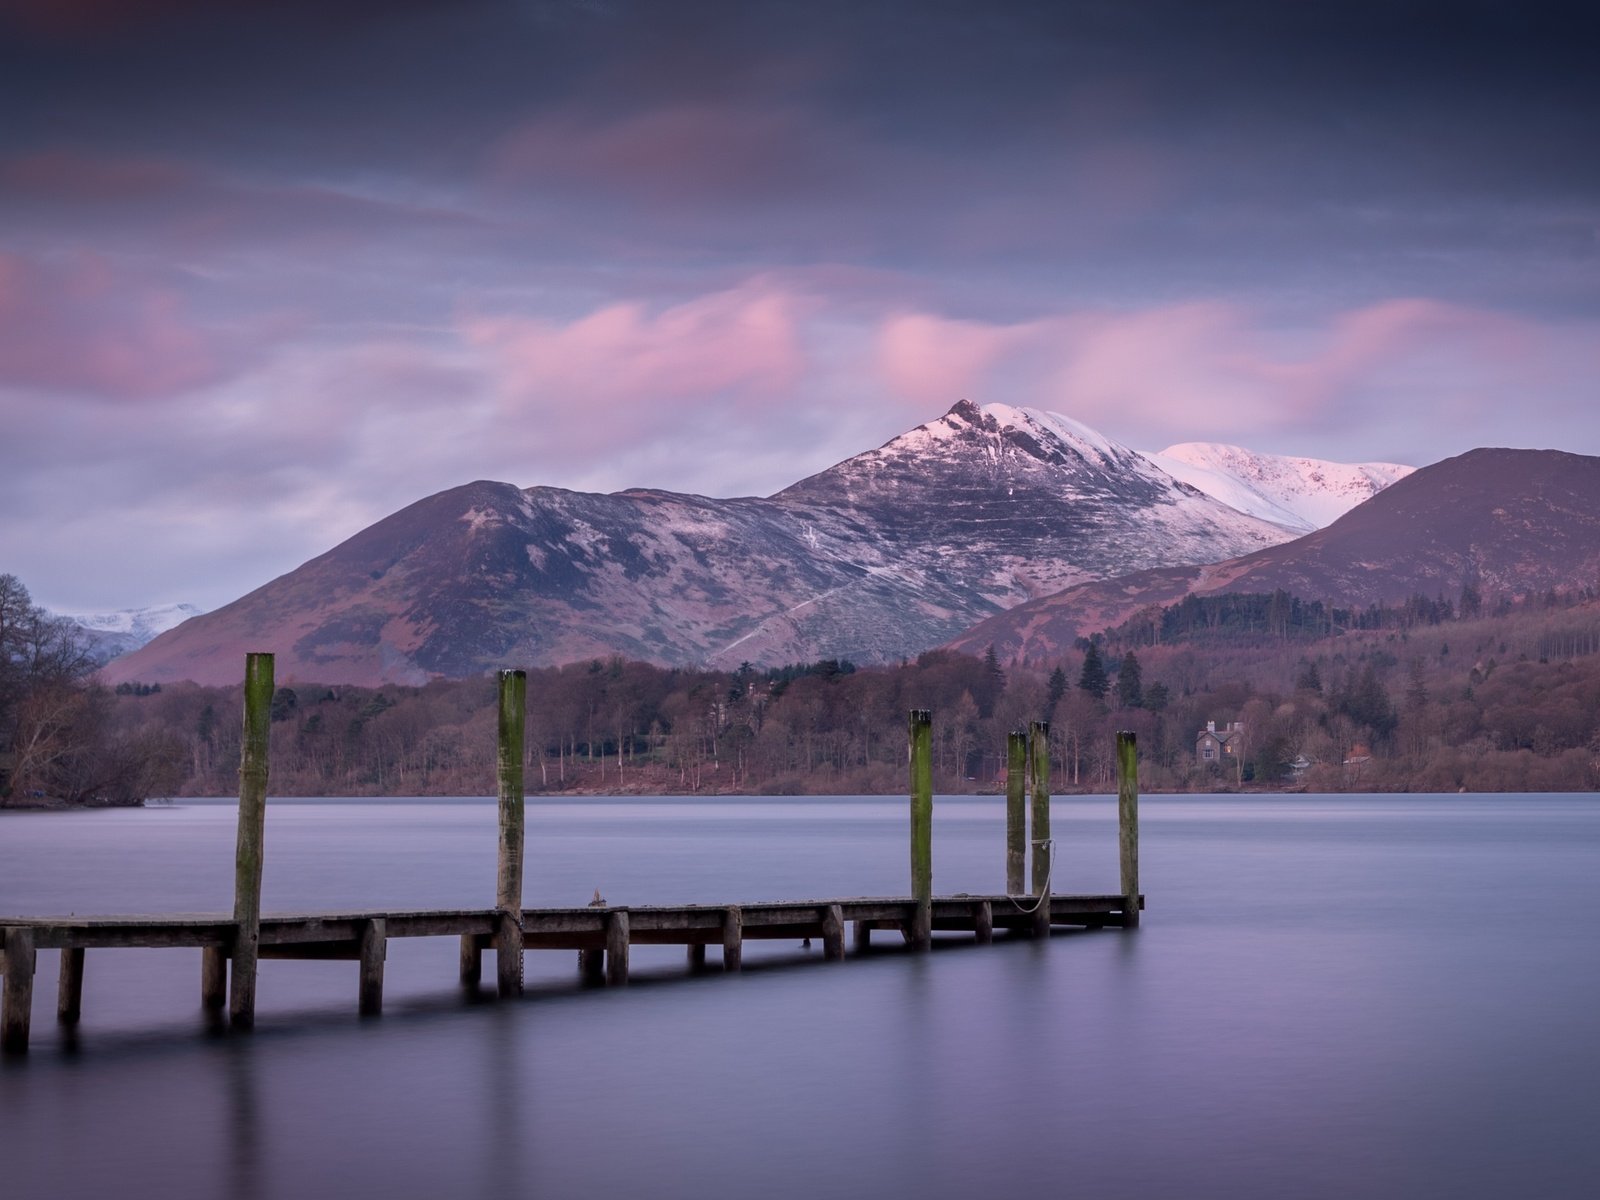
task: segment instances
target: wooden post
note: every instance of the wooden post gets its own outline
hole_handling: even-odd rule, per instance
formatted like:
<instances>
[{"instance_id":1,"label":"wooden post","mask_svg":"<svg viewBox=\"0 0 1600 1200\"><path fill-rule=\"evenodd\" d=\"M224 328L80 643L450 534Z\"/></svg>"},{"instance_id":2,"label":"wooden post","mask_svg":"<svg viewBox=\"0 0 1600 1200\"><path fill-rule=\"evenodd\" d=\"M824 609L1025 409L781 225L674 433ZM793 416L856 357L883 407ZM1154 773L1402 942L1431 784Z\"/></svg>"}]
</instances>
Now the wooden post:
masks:
<instances>
[{"instance_id":1,"label":"wooden post","mask_svg":"<svg viewBox=\"0 0 1600 1200\"><path fill-rule=\"evenodd\" d=\"M822 928L825 959L831 961L841 961L845 958L844 937L844 925L841 906L836 903L825 907Z\"/></svg>"},{"instance_id":2,"label":"wooden post","mask_svg":"<svg viewBox=\"0 0 1600 1200\"><path fill-rule=\"evenodd\" d=\"M58 983L58 1022L64 1025L77 1025L81 1015L85 952L82 947L68 947L61 950Z\"/></svg>"},{"instance_id":3,"label":"wooden post","mask_svg":"<svg viewBox=\"0 0 1600 1200\"><path fill-rule=\"evenodd\" d=\"M602 947L580 949L578 955L580 978L585 984L600 985L604 983L605 975L605 953Z\"/></svg>"},{"instance_id":4,"label":"wooden post","mask_svg":"<svg viewBox=\"0 0 1600 1200\"><path fill-rule=\"evenodd\" d=\"M28 927L14 926L4 930L4 967L3 994L0 998L0 1054L21 1054L27 1052L30 1033L32 996L36 962L33 932Z\"/></svg>"},{"instance_id":5,"label":"wooden post","mask_svg":"<svg viewBox=\"0 0 1600 1200\"><path fill-rule=\"evenodd\" d=\"M1136 735L1129 731L1119 731L1117 735L1117 752L1119 783L1119 801L1118 805L1121 890L1124 898L1123 927L1131 928L1139 926L1138 829L1138 791Z\"/></svg>"},{"instance_id":6,"label":"wooden post","mask_svg":"<svg viewBox=\"0 0 1600 1200\"><path fill-rule=\"evenodd\" d=\"M853 939L855 950L859 953L863 953L871 949L871 924L865 920L858 920L853 923Z\"/></svg>"},{"instance_id":7,"label":"wooden post","mask_svg":"<svg viewBox=\"0 0 1600 1200\"><path fill-rule=\"evenodd\" d=\"M221 946L207 946L202 948L202 1006L207 1011L219 1011L224 1008L227 1002L228 974L228 960L226 948Z\"/></svg>"},{"instance_id":8,"label":"wooden post","mask_svg":"<svg viewBox=\"0 0 1600 1200\"><path fill-rule=\"evenodd\" d=\"M386 921L383 917L363 920L360 935L359 966L359 1012L363 1015L376 1015L381 1013L386 952Z\"/></svg>"},{"instance_id":9,"label":"wooden post","mask_svg":"<svg viewBox=\"0 0 1600 1200\"><path fill-rule=\"evenodd\" d=\"M688 964L690 971L698 973L705 969L707 956L706 945L702 941L688 944L687 952Z\"/></svg>"},{"instance_id":10,"label":"wooden post","mask_svg":"<svg viewBox=\"0 0 1600 1200\"><path fill-rule=\"evenodd\" d=\"M1047 936L1050 928L1050 879L1053 848L1050 829L1050 771L1049 724L1038 720L1030 726L1032 802L1032 891L1036 899L1032 931L1035 936Z\"/></svg>"},{"instance_id":11,"label":"wooden post","mask_svg":"<svg viewBox=\"0 0 1600 1200\"><path fill-rule=\"evenodd\" d=\"M908 940L916 950L927 950L931 944L932 920L932 847L931 714L928 710L910 710L908 721L911 861L912 895L916 907Z\"/></svg>"},{"instance_id":12,"label":"wooden post","mask_svg":"<svg viewBox=\"0 0 1600 1200\"><path fill-rule=\"evenodd\" d=\"M499 844L496 906L501 916L496 944L498 993L503 997L522 994L523 986L522 902L524 839L524 788L523 765L526 691L526 673L520 670L502 670L499 674L499 713L498 724Z\"/></svg>"},{"instance_id":13,"label":"wooden post","mask_svg":"<svg viewBox=\"0 0 1600 1200\"><path fill-rule=\"evenodd\" d=\"M240 794L237 830L234 923L230 1000L230 1021L236 1028L248 1028L254 1024L264 841L264 822L269 766L270 711L274 688L274 656L269 653L249 653L246 660Z\"/></svg>"},{"instance_id":14,"label":"wooden post","mask_svg":"<svg viewBox=\"0 0 1600 1200\"><path fill-rule=\"evenodd\" d=\"M1006 890L1008 895L1021 895L1026 893L1025 875L1026 857L1026 788L1028 772L1027 737L1025 732L1018 730L1008 734L1007 757L1006 848Z\"/></svg>"},{"instance_id":15,"label":"wooden post","mask_svg":"<svg viewBox=\"0 0 1600 1200\"><path fill-rule=\"evenodd\" d=\"M606 922L606 985L611 986L627 986L629 969L629 912L625 909L615 909L607 913Z\"/></svg>"},{"instance_id":16,"label":"wooden post","mask_svg":"<svg viewBox=\"0 0 1600 1200\"><path fill-rule=\"evenodd\" d=\"M462 987L475 992L481 984L482 970L482 951L476 934L461 934L459 952L459 977Z\"/></svg>"},{"instance_id":17,"label":"wooden post","mask_svg":"<svg viewBox=\"0 0 1600 1200\"><path fill-rule=\"evenodd\" d=\"M975 907L974 920L975 937L978 944L990 944L993 940L993 923L992 902L985 900L977 903Z\"/></svg>"},{"instance_id":18,"label":"wooden post","mask_svg":"<svg viewBox=\"0 0 1600 1200\"><path fill-rule=\"evenodd\" d=\"M742 910L735 905L724 910L722 922L723 946L722 960L724 972L738 972L742 970Z\"/></svg>"}]
</instances>

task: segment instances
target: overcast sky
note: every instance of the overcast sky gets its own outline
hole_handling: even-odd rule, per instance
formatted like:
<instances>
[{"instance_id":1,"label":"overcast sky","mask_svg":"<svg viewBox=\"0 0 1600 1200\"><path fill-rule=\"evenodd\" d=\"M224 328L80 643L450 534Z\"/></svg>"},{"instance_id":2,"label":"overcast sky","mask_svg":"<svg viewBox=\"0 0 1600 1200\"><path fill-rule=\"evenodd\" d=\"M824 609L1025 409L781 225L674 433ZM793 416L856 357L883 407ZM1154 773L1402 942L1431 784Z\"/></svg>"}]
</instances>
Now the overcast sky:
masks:
<instances>
[{"instance_id":1,"label":"overcast sky","mask_svg":"<svg viewBox=\"0 0 1600 1200\"><path fill-rule=\"evenodd\" d=\"M598 490L647 485L719 495L766 493L941 413L959 398L1054 408L1140 449L1199 439L1336 459L1427 463L1482 444L1600 450L1600 34L1591 4L1319 0L971 0L516 0L0 0L0 561L44 602L67 610L230 600L417 498L477 478Z\"/></svg>"}]
</instances>

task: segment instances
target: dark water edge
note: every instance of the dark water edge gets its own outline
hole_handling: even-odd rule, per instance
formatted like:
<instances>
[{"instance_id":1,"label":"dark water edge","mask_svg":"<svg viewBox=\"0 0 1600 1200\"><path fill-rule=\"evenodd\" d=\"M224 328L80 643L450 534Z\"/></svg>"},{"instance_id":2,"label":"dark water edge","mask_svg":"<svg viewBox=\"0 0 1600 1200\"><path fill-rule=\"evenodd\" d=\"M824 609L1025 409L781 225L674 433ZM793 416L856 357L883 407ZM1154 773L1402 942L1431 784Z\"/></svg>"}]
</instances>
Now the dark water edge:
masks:
<instances>
[{"instance_id":1,"label":"dark water edge","mask_svg":"<svg viewBox=\"0 0 1600 1200\"><path fill-rule=\"evenodd\" d=\"M199 1011L197 951L91 952L77 1047L62 1041L52 1022L55 955L40 954L33 1054L0 1070L5 1196L982 1196L1019 1192L1107 1197L1593 1196L1600 1180L1600 804L1585 796L1161 797L1144 800L1145 927L976 947L952 937L925 958L890 951L835 966L794 946L750 945L745 976L686 978L680 948L634 948L638 984L613 992L578 992L572 953L529 954L534 996L520 1004L466 1003L454 988L454 945L443 939L392 944L383 1018L357 1020L353 963L264 964L258 1032L248 1037L209 1035ZM533 801L529 811L528 904L582 904L596 886L614 903L726 902L905 891L905 802L872 798ZM485 801L272 801L265 901L269 909L482 905L493 891L493 804ZM232 806L190 803L142 810L0 814L0 913L228 909ZM936 890L991 891L1003 877L1001 800L954 796L936 804ZM1062 890L1116 890L1115 813L1106 797L1056 800Z\"/></svg>"}]
</instances>

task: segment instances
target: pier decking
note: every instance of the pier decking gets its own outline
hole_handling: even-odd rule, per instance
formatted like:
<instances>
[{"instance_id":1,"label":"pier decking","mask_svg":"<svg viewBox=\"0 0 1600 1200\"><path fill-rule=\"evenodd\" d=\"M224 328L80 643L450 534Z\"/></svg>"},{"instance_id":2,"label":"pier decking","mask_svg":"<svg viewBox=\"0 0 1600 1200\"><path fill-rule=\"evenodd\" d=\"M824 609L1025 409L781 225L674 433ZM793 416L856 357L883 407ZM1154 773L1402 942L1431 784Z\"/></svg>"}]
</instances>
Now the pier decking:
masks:
<instances>
[{"instance_id":1,"label":"pier decking","mask_svg":"<svg viewBox=\"0 0 1600 1200\"><path fill-rule=\"evenodd\" d=\"M393 938L448 937L459 940L459 980L473 990L481 984L483 951L494 951L498 993L512 997L522 992L523 954L529 950L578 951L581 972L588 983L627 984L631 945L685 945L690 968L705 968L708 946L718 946L723 971L740 971L745 940L821 940L824 961L844 960L846 927L853 925L856 951L868 951L874 931L896 935L914 949L927 949L935 932L971 933L979 943L992 942L995 932L1046 938L1054 927L1137 928L1144 902L1137 883L1137 798L1133 736L1119 734L1119 838L1123 892L1115 895L1058 895L1050 890L1048 759L1041 750L1047 727L1035 722L1031 773L1036 836L1031 894L1021 892L1021 773L1008 779L1007 895L931 895L931 786L928 765L930 714L915 710L910 718L912 897L823 899L735 905L637 906L591 904L585 907L522 909L522 672L502 672L500 740L500 858L495 907L479 909L260 914L259 906L266 784L266 720L272 688L271 655L251 655L248 667L234 913L43 917L0 916L0 1050L13 1055L28 1048L37 951L60 951L57 1018L69 1027L80 1020L86 951L113 948L195 948L201 950L201 1003L214 1012L226 1006L235 1028L252 1025L258 960L346 960L358 963L358 1010L367 1016L381 1012L386 944Z\"/></svg>"}]
</instances>

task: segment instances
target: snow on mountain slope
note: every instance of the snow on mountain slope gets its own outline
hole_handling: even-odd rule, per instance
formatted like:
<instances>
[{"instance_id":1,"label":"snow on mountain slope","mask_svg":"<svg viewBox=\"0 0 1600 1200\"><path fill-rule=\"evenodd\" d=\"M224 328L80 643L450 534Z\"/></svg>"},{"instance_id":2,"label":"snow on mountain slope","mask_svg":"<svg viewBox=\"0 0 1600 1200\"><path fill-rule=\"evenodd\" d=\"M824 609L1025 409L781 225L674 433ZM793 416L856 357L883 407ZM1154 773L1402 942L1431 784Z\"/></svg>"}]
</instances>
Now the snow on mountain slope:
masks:
<instances>
[{"instance_id":1,"label":"snow on mountain slope","mask_svg":"<svg viewBox=\"0 0 1600 1200\"><path fill-rule=\"evenodd\" d=\"M1304 534L1327 526L1351 509L1417 469L1410 466L1383 462L1347 464L1300 457L1270 455L1218 443L1183 443L1143 456L1168 474L1238 510Z\"/></svg>"},{"instance_id":2,"label":"snow on mountain slope","mask_svg":"<svg viewBox=\"0 0 1600 1200\"><path fill-rule=\"evenodd\" d=\"M177 603L138 609L128 609L105 613L61 613L57 615L82 628L90 651L102 662L142 647L159 635L202 613L202 609L190 604Z\"/></svg>"}]
</instances>

